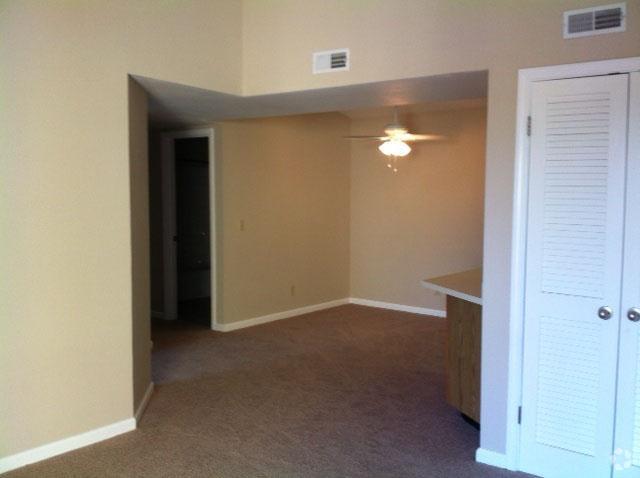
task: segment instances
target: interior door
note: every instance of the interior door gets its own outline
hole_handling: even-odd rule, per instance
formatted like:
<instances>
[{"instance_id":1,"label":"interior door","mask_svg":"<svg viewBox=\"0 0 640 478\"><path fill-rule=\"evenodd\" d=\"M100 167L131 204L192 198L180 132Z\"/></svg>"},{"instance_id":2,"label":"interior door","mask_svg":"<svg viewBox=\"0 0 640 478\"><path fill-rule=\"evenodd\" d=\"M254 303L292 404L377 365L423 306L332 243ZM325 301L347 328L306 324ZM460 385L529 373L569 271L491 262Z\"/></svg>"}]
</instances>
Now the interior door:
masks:
<instances>
[{"instance_id":1,"label":"interior door","mask_svg":"<svg viewBox=\"0 0 640 478\"><path fill-rule=\"evenodd\" d=\"M640 477L640 73L632 73L630 77L629 116L629 138L627 176L627 192L625 230L625 244L620 335L618 392L616 414L616 435L613 455L614 477Z\"/></svg>"},{"instance_id":2,"label":"interior door","mask_svg":"<svg viewBox=\"0 0 640 478\"><path fill-rule=\"evenodd\" d=\"M537 82L533 87L526 273L523 380L520 468L524 471L546 477L600 478L611 475L621 290L627 117L628 74Z\"/></svg>"}]
</instances>

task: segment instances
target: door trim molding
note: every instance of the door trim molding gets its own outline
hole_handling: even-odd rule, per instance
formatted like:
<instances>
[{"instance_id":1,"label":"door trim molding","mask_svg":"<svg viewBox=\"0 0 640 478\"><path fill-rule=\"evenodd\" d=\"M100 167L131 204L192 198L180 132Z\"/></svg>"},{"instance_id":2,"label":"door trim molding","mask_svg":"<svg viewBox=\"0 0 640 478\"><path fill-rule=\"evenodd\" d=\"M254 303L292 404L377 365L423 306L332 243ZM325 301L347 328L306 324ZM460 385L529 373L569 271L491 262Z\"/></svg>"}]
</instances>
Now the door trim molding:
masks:
<instances>
[{"instance_id":1,"label":"door trim molding","mask_svg":"<svg viewBox=\"0 0 640 478\"><path fill-rule=\"evenodd\" d=\"M518 423L518 409L521 405L522 389L522 366L524 318L524 297L528 183L529 179L529 138L527 134L527 119L530 114L532 85L536 82L569 78L593 76L640 71L640 57L628 58L524 69L519 70L518 76L513 205L510 295L509 346L507 397L507 419L505 461L495 465L512 470L519 470L520 425ZM492 451L479 448L476 456L476 460Z\"/></svg>"},{"instance_id":2,"label":"door trim molding","mask_svg":"<svg viewBox=\"0 0 640 478\"><path fill-rule=\"evenodd\" d=\"M165 132L161 134L162 204L163 279L164 290L163 301L163 320L177 320L177 252L174 246L173 238L176 233L176 216L175 203L176 199L175 182L175 155L172 143L175 139L208 137L209 167L210 250L211 267L210 272L211 294L211 327L214 331L217 324L217 254L216 213L215 140L214 127Z\"/></svg>"}]
</instances>

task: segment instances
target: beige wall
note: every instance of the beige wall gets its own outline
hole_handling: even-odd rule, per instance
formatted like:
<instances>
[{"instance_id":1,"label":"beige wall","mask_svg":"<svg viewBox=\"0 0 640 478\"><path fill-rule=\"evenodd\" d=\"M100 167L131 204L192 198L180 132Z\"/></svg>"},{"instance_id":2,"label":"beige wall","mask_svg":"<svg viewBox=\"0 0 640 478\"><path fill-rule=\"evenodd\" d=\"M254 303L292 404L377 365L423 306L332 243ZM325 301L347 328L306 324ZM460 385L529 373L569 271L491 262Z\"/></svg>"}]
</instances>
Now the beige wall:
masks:
<instances>
[{"instance_id":1,"label":"beige wall","mask_svg":"<svg viewBox=\"0 0 640 478\"><path fill-rule=\"evenodd\" d=\"M240 91L241 4L233 1L194 1L170 2L117 0L108 2L22 0L0 2L0 251L0 413L0 456L5 456L133 416L132 247L128 111L128 72L230 92Z\"/></svg>"},{"instance_id":2,"label":"beige wall","mask_svg":"<svg viewBox=\"0 0 640 478\"><path fill-rule=\"evenodd\" d=\"M149 199L148 136L148 106L146 93L134 80L129 79L129 144L131 215L132 272L132 339L133 361L133 393L134 397L132 412L139 406L151 381L150 356L150 325L149 314L151 301L150 296Z\"/></svg>"},{"instance_id":3,"label":"beige wall","mask_svg":"<svg viewBox=\"0 0 640 478\"><path fill-rule=\"evenodd\" d=\"M482 234L486 115L485 107L447 111L417 112L400 118L414 131L447 135L448 140L441 142L412 143L412 153L399 162L398 173L393 173L386 165L376 143L353 141L351 149L351 296L413 306L445 310L444 298L419 286L422 279L482 266ZM351 134L358 135L380 131L389 120L388 116L354 119L351 124Z\"/></svg>"},{"instance_id":4,"label":"beige wall","mask_svg":"<svg viewBox=\"0 0 640 478\"><path fill-rule=\"evenodd\" d=\"M0 423L12 442L0 441L0 457L130 417L133 403L131 238L127 111L127 72L226 92L267 93L478 69L489 69L489 89L485 221L483 359L482 447L499 452L505 449L508 328L508 296L517 68L640 55L640 2L628 1L628 32L563 42L559 29L562 10L600 4L600 0L502 0L487 2L438 0L391 2L384 0L273 0L157 2L153 0L96 2L74 1L4 0L0 2L0 222L0 250L12 252L0 255L1 284L0 307ZM350 46L354 60L350 72L312 77L310 63L312 50Z\"/></svg>"},{"instance_id":5,"label":"beige wall","mask_svg":"<svg viewBox=\"0 0 640 478\"><path fill-rule=\"evenodd\" d=\"M218 251L218 322L229 323L346 297L356 297L443 310L445 300L418 285L423 278L481 266L486 107L483 102L414 107L417 112L401 118L414 130L445 134L449 140L439 143L416 143L410 158L403 162L398 174L394 175L385 166L375 142L347 142L341 136L381 131L390 118L390 111L352 120L338 113L227 122L216 124L216 167ZM161 253L153 258L155 310L162 311ZM153 134L150 171L157 171L151 189L159 187L159 134ZM161 229L160 200L152 208L155 249L160 249ZM297 292L291 295L292 284Z\"/></svg>"},{"instance_id":6,"label":"beige wall","mask_svg":"<svg viewBox=\"0 0 640 478\"><path fill-rule=\"evenodd\" d=\"M481 435L481 447L502 454L506 447L509 326L509 298L513 179L517 70L524 68L640 55L640 1L627 1L627 32L568 40L562 40L561 25L562 11L607 3L600 0L500 0L489 2L466 0L404 0L400 2L381 0L245 0L243 4L243 92L249 94L316 88L453 72L488 69L489 73L489 94L487 128L486 188L484 229L483 340ZM311 75L311 55L313 51L349 46L352 57L351 71L317 76Z\"/></svg>"},{"instance_id":7,"label":"beige wall","mask_svg":"<svg viewBox=\"0 0 640 478\"><path fill-rule=\"evenodd\" d=\"M243 0L243 91L245 95L299 90L487 69L498 74L507 73L504 82L514 85L516 68L595 59L637 55L640 42L640 1L628 1L627 32L565 41L562 37L562 11L610 3L602 0L496 0L491 2L468 0ZM312 51L349 47L351 55L351 69L347 72L313 75L311 65Z\"/></svg>"},{"instance_id":8,"label":"beige wall","mask_svg":"<svg viewBox=\"0 0 640 478\"><path fill-rule=\"evenodd\" d=\"M348 134L348 119L338 114L328 114L227 122L216 125L216 159L219 246L219 322L228 323L347 297L349 293L349 144L341 137ZM291 286L295 286L295 294L291 295Z\"/></svg>"}]
</instances>

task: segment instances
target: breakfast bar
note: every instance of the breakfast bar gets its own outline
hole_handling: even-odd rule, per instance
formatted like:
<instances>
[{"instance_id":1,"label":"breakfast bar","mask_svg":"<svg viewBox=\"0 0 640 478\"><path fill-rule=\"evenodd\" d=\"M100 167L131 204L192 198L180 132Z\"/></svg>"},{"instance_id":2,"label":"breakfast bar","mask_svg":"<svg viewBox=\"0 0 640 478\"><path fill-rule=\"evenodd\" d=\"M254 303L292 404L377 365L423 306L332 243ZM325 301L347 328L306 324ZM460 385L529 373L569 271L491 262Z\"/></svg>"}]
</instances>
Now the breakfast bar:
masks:
<instances>
[{"instance_id":1,"label":"breakfast bar","mask_svg":"<svg viewBox=\"0 0 640 478\"><path fill-rule=\"evenodd\" d=\"M481 292L482 286L482 269L478 268L458 273L426 279L420 282L425 288L446 294L447 322L446 368L447 384L446 394L448 403L459 410L464 416L476 423L480 421L480 374L481 340L482 302Z\"/></svg>"}]
</instances>

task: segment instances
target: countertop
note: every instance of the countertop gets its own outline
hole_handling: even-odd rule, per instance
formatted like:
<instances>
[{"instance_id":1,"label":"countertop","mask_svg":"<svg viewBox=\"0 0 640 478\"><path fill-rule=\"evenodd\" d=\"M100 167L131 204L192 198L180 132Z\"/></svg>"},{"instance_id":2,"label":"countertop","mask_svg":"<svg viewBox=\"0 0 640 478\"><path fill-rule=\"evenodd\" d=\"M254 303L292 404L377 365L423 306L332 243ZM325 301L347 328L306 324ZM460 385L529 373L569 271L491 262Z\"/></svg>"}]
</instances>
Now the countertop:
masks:
<instances>
[{"instance_id":1,"label":"countertop","mask_svg":"<svg viewBox=\"0 0 640 478\"><path fill-rule=\"evenodd\" d=\"M482 305L482 298L481 294L482 288L482 268L478 268L458 273L425 279L421 281L423 287L471 302Z\"/></svg>"}]
</instances>

